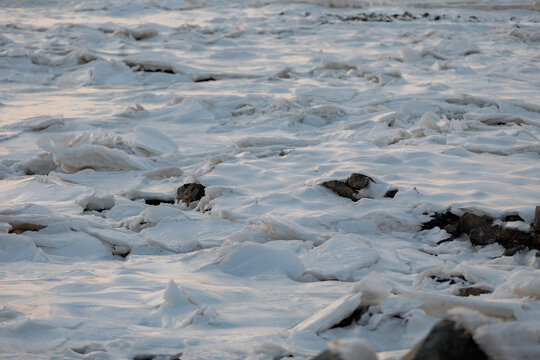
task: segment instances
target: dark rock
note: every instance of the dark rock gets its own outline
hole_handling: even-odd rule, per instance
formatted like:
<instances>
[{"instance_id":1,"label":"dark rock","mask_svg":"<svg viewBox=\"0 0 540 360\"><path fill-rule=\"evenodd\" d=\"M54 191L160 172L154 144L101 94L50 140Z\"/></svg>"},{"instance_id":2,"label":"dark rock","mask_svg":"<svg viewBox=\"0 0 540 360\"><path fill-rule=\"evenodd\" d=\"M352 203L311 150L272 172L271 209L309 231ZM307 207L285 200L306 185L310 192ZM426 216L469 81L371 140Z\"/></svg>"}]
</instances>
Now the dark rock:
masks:
<instances>
[{"instance_id":1,"label":"dark rock","mask_svg":"<svg viewBox=\"0 0 540 360\"><path fill-rule=\"evenodd\" d=\"M505 222L524 221L519 215L515 214L509 214L511 215L506 215L503 220Z\"/></svg>"},{"instance_id":2,"label":"dark rock","mask_svg":"<svg viewBox=\"0 0 540 360\"><path fill-rule=\"evenodd\" d=\"M518 245L518 246L513 247L505 250L503 256L512 256L521 251L528 251L528 249L526 246L522 245Z\"/></svg>"},{"instance_id":3,"label":"dark rock","mask_svg":"<svg viewBox=\"0 0 540 360\"><path fill-rule=\"evenodd\" d=\"M470 213L466 213L459 219L459 227L462 233L469 235L473 229L477 229L486 228L490 227L492 224L494 219L490 217L486 216L480 216Z\"/></svg>"},{"instance_id":4,"label":"dark rock","mask_svg":"<svg viewBox=\"0 0 540 360\"><path fill-rule=\"evenodd\" d=\"M459 289L458 292L458 296L465 297L474 296L478 296L482 294L492 293L490 292L492 291L483 288L472 286L468 286L470 287L464 287Z\"/></svg>"},{"instance_id":5,"label":"dark rock","mask_svg":"<svg viewBox=\"0 0 540 360\"><path fill-rule=\"evenodd\" d=\"M498 226L490 226L488 227L482 227L471 230L469 234L469 239L472 245L486 245L494 243L496 240L496 235Z\"/></svg>"},{"instance_id":6,"label":"dark rock","mask_svg":"<svg viewBox=\"0 0 540 360\"><path fill-rule=\"evenodd\" d=\"M177 191L177 200L184 203L188 204L195 201L199 201L205 194L205 186L197 183L189 183L181 186Z\"/></svg>"},{"instance_id":7,"label":"dark rock","mask_svg":"<svg viewBox=\"0 0 540 360\"><path fill-rule=\"evenodd\" d=\"M346 184L350 187L355 190L360 190L369 186L369 183L375 181L370 177L362 174L356 173L352 173L346 181Z\"/></svg>"},{"instance_id":8,"label":"dark rock","mask_svg":"<svg viewBox=\"0 0 540 360\"><path fill-rule=\"evenodd\" d=\"M409 353L404 356L402 360L488 360L487 356L479 347L474 340L471 334L463 328L458 326L453 320L442 320L435 325L427 336L414 347Z\"/></svg>"},{"instance_id":9,"label":"dark rock","mask_svg":"<svg viewBox=\"0 0 540 360\"><path fill-rule=\"evenodd\" d=\"M536 232L540 232L540 206L536 206L535 211L535 213L533 225L534 229Z\"/></svg>"},{"instance_id":10,"label":"dark rock","mask_svg":"<svg viewBox=\"0 0 540 360\"><path fill-rule=\"evenodd\" d=\"M356 310L354 310L352 314L342 320L337 324L331 327L331 329L338 328L346 327L354 324L358 322L362 316L363 315L369 310L369 306L364 305L360 305Z\"/></svg>"},{"instance_id":11,"label":"dark rock","mask_svg":"<svg viewBox=\"0 0 540 360\"><path fill-rule=\"evenodd\" d=\"M312 360L343 360L343 358L338 353L328 350L326 350L316 356L317 357L312 358Z\"/></svg>"},{"instance_id":12,"label":"dark rock","mask_svg":"<svg viewBox=\"0 0 540 360\"><path fill-rule=\"evenodd\" d=\"M353 195L357 192L343 181L336 180L333 180L322 183L321 185L333 191L339 195L350 199L354 201L355 201L359 200Z\"/></svg>"},{"instance_id":13,"label":"dark rock","mask_svg":"<svg viewBox=\"0 0 540 360\"><path fill-rule=\"evenodd\" d=\"M537 238L533 232L528 232L524 231L514 228L502 227L498 227L496 233L496 241L500 244L506 248L513 248L517 246L525 246L531 249L535 249L540 250L540 243Z\"/></svg>"},{"instance_id":14,"label":"dark rock","mask_svg":"<svg viewBox=\"0 0 540 360\"><path fill-rule=\"evenodd\" d=\"M7 232L17 234L21 234L27 231L32 231L36 232L41 230L47 227L46 225L27 223L11 223L11 229Z\"/></svg>"},{"instance_id":15,"label":"dark rock","mask_svg":"<svg viewBox=\"0 0 540 360\"><path fill-rule=\"evenodd\" d=\"M397 193L398 193L398 189L390 189L392 190L389 190L385 193L384 197L389 198L394 198Z\"/></svg>"},{"instance_id":16,"label":"dark rock","mask_svg":"<svg viewBox=\"0 0 540 360\"><path fill-rule=\"evenodd\" d=\"M451 234L455 236L459 236L460 232L458 228L459 216L455 215L449 210L445 211L447 212L441 213L436 213L432 216L432 220L427 222L422 225L422 230L432 229L436 227L447 230Z\"/></svg>"}]
</instances>

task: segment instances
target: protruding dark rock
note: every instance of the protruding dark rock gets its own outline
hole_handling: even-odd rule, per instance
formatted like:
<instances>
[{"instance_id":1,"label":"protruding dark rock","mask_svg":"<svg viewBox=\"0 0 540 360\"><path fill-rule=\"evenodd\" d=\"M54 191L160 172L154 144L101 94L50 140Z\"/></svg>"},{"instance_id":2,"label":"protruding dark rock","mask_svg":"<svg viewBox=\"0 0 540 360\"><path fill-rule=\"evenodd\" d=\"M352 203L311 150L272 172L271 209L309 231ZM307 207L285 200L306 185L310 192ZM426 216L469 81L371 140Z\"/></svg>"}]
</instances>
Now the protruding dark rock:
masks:
<instances>
[{"instance_id":1,"label":"protruding dark rock","mask_svg":"<svg viewBox=\"0 0 540 360\"><path fill-rule=\"evenodd\" d=\"M535 249L540 250L540 244L534 233L532 232L523 231L519 229L506 227L498 227L496 231L496 241L500 244L506 248L513 248L521 245L526 246L530 249Z\"/></svg>"},{"instance_id":2,"label":"protruding dark rock","mask_svg":"<svg viewBox=\"0 0 540 360\"><path fill-rule=\"evenodd\" d=\"M177 191L177 200L184 203L188 204L195 201L199 201L205 194L205 186L197 183L189 183L181 186Z\"/></svg>"},{"instance_id":3,"label":"protruding dark rock","mask_svg":"<svg viewBox=\"0 0 540 360\"><path fill-rule=\"evenodd\" d=\"M513 247L506 250L505 251L503 255L504 256L512 256L521 251L528 251L528 249L526 246L522 245L518 245L518 246Z\"/></svg>"},{"instance_id":4,"label":"protruding dark rock","mask_svg":"<svg viewBox=\"0 0 540 360\"><path fill-rule=\"evenodd\" d=\"M471 334L463 328L458 326L453 320L442 320L435 325L427 336L414 347L402 360L454 360L458 359L463 360L488 360L487 356L480 348L474 340Z\"/></svg>"},{"instance_id":5,"label":"protruding dark rock","mask_svg":"<svg viewBox=\"0 0 540 360\"><path fill-rule=\"evenodd\" d=\"M534 229L536 232L540 232L540 206L536 206L535 211L535 213L533 225Z\"/></svg>"},{"instance_id":6,"label":"protruding dark rock","mask_svg":"<svg viewBox=\"0 0 540 360\"><path fill-rule=\"evenodd\" d=\"M368 176L362 174L356 173L352 173L346 181L346 184L355 190L360 190L369 186L370 182L374 182L372 178Z\"/></svg>"},{"instance_id":7,"label":"protruding dark rock","mask_svg":"<svg viewBox=\"0 0 540 360\"><path fill-rule=\"evenodd\" d=\"M432 229L436 227L447 230L447 232L455 236L459 236L460 231L458 231L458 223L460 218L449 210L445 211L447 212L441 213L436 213L432 216L432 220L427 222L422 225L422 230Z\"/></svg>"},{"instance_id":8,"label":"protruding dark rock","mask_svg":"<svg viewBox=\"0 0 540 360\"><path fill-rule=\"evenodd\" d=\"M477 296L484 294L491 293L491 291L480 287L474 286L470 286L468 287L464 287L459 289L457 295L462 297Z\"/></svg>"},{"instance_id":9,"label":"protruding dark rock","mask_svg":"<svg viewBox=\"0 0 540 360\"><path fill-rule=\"evenodd\" d=\"M27 231L31 231L36 232L41 230L47 227L46 225L37 224L29 223L11 223L11 228L8 233L21 234Z\"/></svg>"},{"instance_id":10,"label":"protruding dark rock","mask_svg":"<svg viewBox=\"0 0 540 360\"><path fill-rule=\"evenodd\" d=\"M389 198L394 198L397 193L398 193L398 189L390 189L392 190L389 190L385 193L384 197Z\"/></svg>"},{"instance_id":11,"label":"protruding dark rock","mask_svg":"<svg viewBox=\"0 0 540 360\"><path fill-rule=\"evenodd\" d=\"M336 180L333 180L322 183L321 185L333 191L339 195L350 199L354 201L355 201L359 200L353 195L357 192L343 181Z\"/></svg>"},{"instance_id":12,"label":"protruding dark rock","mask_svg":"<svg viewBox=\"0 0 540 360\"><path fill-rule=\"evenodd\" d=\"M494 243L496 240L496 235L498 226L487 226L485 227L481 227L472 229L469 234L469 239L472 245L486 245Z\"/></svg>"},{"instance_id":13,"label":"protruding dark rock","mask_svg":"<svg viewBox=\"0 0 540 360\"><path fill-rule=\"evenodd\" d=\"M486 216L480 216L470 213L466 213L459 219L459 227L462 233L470 234L472 230L476 229L487 228L492 225L494 219L490 217Z\"/></svg>"}]
</instances>

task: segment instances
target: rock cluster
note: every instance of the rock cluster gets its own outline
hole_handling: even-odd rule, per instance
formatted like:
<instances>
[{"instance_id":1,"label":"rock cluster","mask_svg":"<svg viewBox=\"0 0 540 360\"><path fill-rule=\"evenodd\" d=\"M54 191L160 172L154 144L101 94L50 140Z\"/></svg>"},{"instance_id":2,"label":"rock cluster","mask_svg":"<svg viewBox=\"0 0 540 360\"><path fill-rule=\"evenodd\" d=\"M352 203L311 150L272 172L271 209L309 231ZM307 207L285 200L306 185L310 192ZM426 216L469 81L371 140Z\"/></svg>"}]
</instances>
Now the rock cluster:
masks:
<instances>
[{"instance_id":1,"label":"rock cluster","mask_svg":"<svg viewBox=\"0 0 540 360\"><path fill-rule=\"evenodd\" d=\"M463 234L468 235L470 242L474 245L486 245L497 242L508 250L507 254L510 255L523 248L535 249L540 250L540 207L536 207L535 221L531 230L521 230L528 226L519 215L513 215L507 216L499 222L496 222L494 218L486 215L478 215L466 212L461 216L455 215L449 210L443 213L435 213L430 220L422 225L422 230L431 229L437 227L445 230L450 234L452 238L456 238ZM502 223L515 222L517 221L523 222L524 227L509 227Z\"/></svg>"},{"instance_id":2,"label":"rock cluster","mask_svg":"<svg viewBox=\"0 0 540 360\"><path fill-rule=\"evenodd\" d=\"M358 192L363 189L368 188L371 184L376 182L372 178L366 175L358 173L352 173L345 181L339 180L332 180L324 182L321 185L333 191L340 196L348 198L354 201L358 201L361 197ZM397 194L398 190L396 189L390 189L385 193L384 197L393 198Z\"/></svg>"}]
</instances>

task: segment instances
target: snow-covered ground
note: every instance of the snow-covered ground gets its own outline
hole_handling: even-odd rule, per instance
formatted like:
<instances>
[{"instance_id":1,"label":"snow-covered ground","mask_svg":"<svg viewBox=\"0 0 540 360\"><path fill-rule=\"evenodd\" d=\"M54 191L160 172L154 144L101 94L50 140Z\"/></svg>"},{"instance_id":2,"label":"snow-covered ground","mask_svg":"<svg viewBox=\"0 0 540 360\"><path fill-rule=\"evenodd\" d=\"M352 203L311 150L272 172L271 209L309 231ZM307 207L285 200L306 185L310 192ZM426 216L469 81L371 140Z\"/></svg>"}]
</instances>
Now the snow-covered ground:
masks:
<instances>
[{"instance_id":1,"label":"snow-covered ground","mask_svg":"<svg viewBox=\"0 0 540 360\"><path fill-rule=\"evenodd\" d=\"M449 235L441 229L420 230L435 211L472 212L500 219L514 214L531 224L540 198L540 3L525 0L441 1L352 1L85 0L1 0L0 15L0 359L122 359L154 354L183 354L181 359L307 359L325 349L331 339L362 338L379 353L379 359L398 359L430 330L431 326L456 306L501 319L478 336L482 345L504 359L538 358L540 351L540 259L535 249L505 256L502 245L472 246L466 236L439 244ZM373 177L370 197L354 202L319 185L326 180L344 180L354 171ZM206 195L197 205L173 204L178 186L192 181L206 185ZM370 307L355 325L331 328L360 305ZM457 297L458 289L474 284L490 292L476 297ZM399 189L394 198L383 198L386 189Z\"/></svg>"}]
</instances>

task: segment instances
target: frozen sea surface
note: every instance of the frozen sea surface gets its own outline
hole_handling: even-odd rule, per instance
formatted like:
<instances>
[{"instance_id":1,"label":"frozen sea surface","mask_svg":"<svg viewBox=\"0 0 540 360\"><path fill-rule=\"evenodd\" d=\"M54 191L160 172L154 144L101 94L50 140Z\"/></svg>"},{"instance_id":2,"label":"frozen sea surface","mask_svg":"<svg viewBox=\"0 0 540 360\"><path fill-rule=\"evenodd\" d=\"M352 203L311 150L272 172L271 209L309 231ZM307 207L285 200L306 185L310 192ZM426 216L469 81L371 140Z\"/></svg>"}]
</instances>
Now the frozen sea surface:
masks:
<instances>
[{"instance_id":1,"label":"frozen sea surface","mask_svg":"<svg viewBox=\"0 0 540 360\"><path fill-rule=\"evenodd\" d=\"M182 353L182 359L307 359L326 348L331 339L362 338L376 350L380 359L398 359L429 331L431 326L449 313L466 323L483 349L495 359L540 359L540 261L536 249L505 256L501 245L473 246L465 234L452 242L444 229L420 230L434 212L467 212L499 218L517 214L525 221L506 225L527 229L540 199L540 3L532 1L379 1L57 0L2 0L0 8L0 358L67 359L117 359ZM353 171L369 175L376 182L357 203L319 185L326 180L345 180ZM177 187L192 181L206 185L206 196L189 206L175 203ZM361 305L369 309L351 326L334 327ZM475 285L489 292L476 297L457 297L460 288ZM382 197L387 189L399 189L394 198Z\"/></svg>"}]
</instances>

